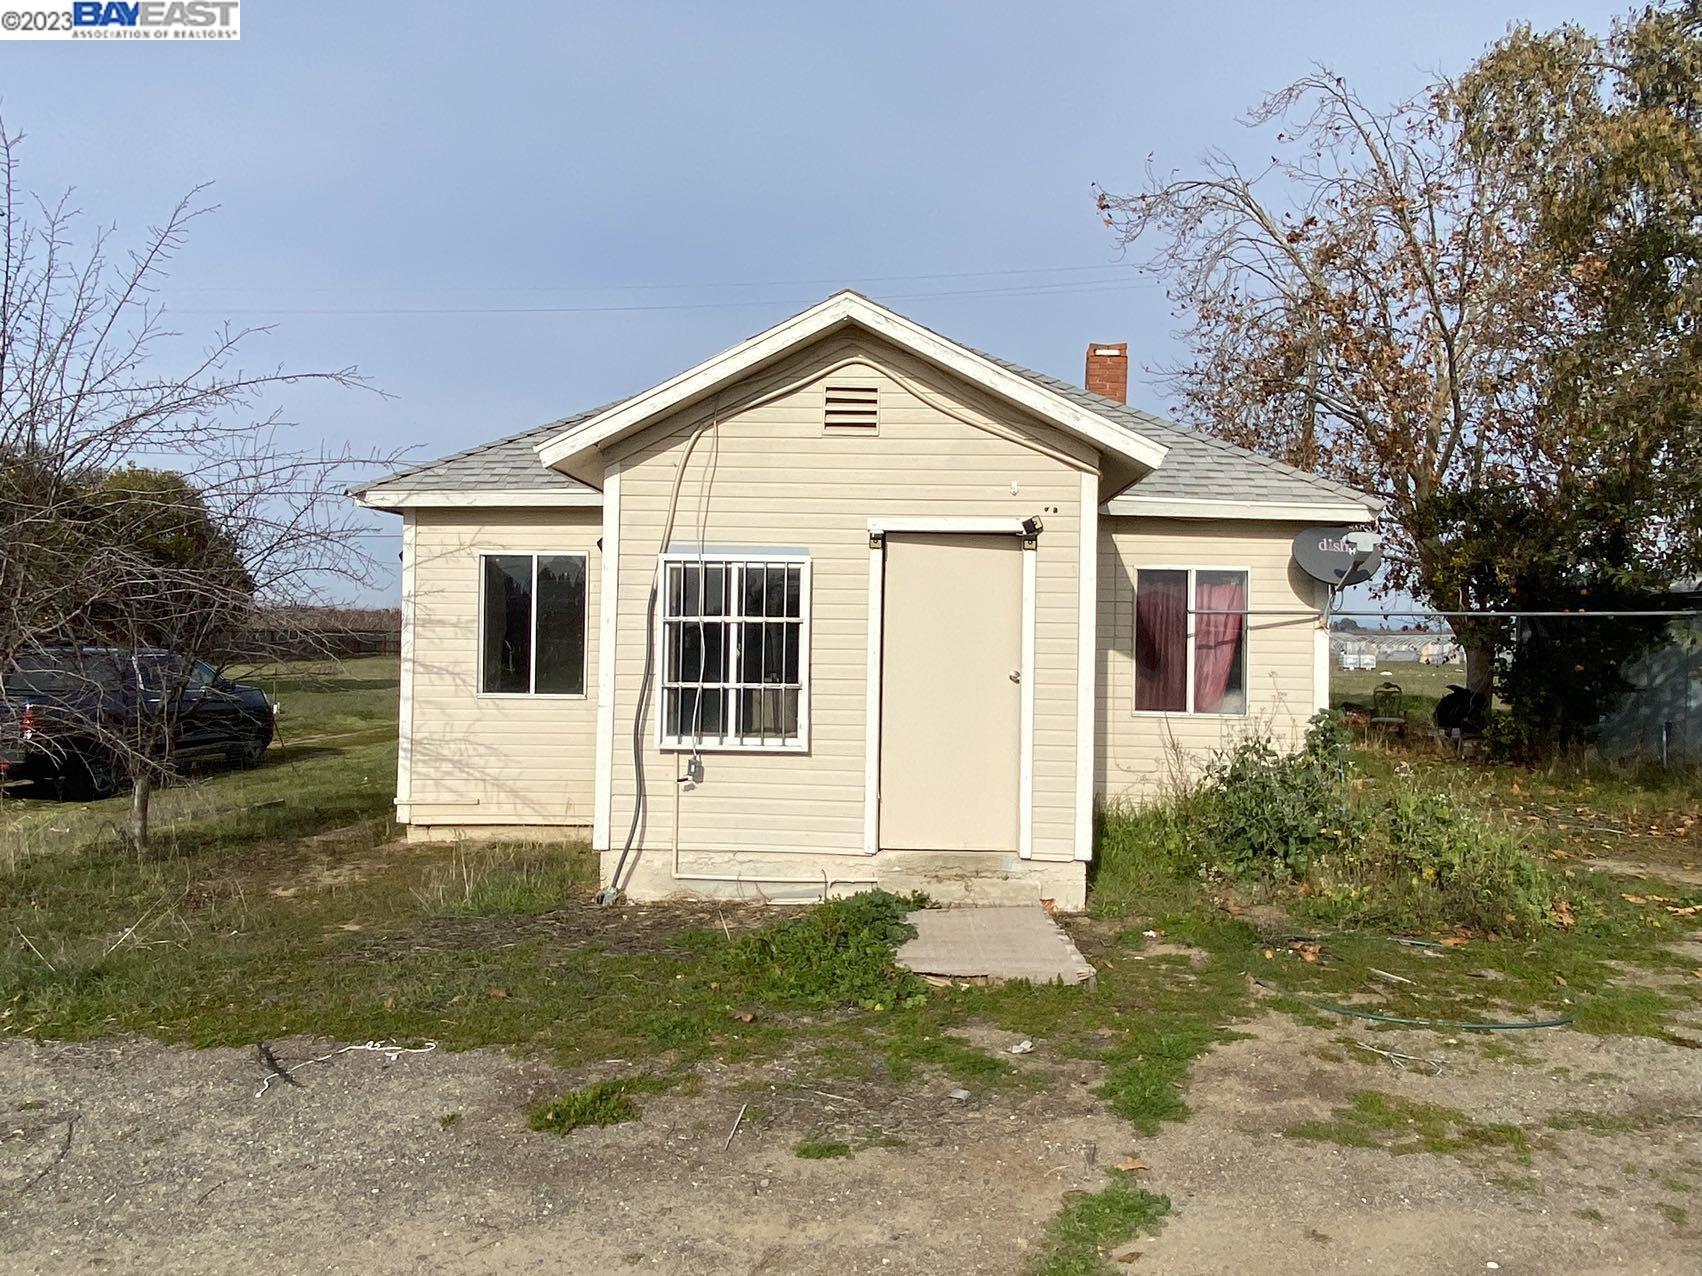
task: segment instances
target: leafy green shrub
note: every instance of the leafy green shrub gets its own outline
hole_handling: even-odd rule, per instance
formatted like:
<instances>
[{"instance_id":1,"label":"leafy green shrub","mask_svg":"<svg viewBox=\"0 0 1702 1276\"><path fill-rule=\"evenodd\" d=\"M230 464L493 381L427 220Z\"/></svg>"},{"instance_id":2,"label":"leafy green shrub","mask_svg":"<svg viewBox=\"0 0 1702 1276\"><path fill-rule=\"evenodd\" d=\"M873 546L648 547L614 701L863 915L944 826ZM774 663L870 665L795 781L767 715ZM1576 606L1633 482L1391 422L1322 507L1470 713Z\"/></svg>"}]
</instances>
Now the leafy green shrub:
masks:
<instances>
[{"instance_id":1,"label":"leafy green shrub","mask_svg":"<svg viewBox=\"0 0 1702 1276\"><path fill-rule=\"evenodd\" d=\"M1416 929L1461 928L1522 936L1531 935L1553 920L1554 900L1562 893L1560 880L1528 855L1509 832L1438 794L1401 794L1376 809L1363 841L1340 855L1323 858L1315 867L1313 879L1325 911L1361 924L1378 923Z\"/></svg>"},{"instance_id":2,"label":"leafy green shrub","mask_svg":"<svg viewBox=\"0 0 1702 1276\"><path fill-rule=\"evenodd\" d=\"M739 937L734 946L734 961L752 980L759 996L768 1003L809 1008L856 1006L878 1008L920 1005L928 995L926 982L896 963L896 947L917 933L905 916L929 902L921 893L904 896L875 890L825 902L784 923Z\"/></svg>"},{"instance_id":3,"label":"leafy green shrub","mask_svg":"<svg viewBox=\"0 0 1702 1276\"><path fill-rule=\"evenodd\" d=\"M1506 828L1437 794L1401 794L1386 802L1358 798L1348 773L1347 734L1335 717L1323 712L1312 718L1302 749L1285 756L1268 736L1254 736L1214 756L1200 785L1159 804L1106 811L1100 816L1094 908L1111 917L1157 903L1186 876L1209 876L1292 887L1310 897L1309 909L1339 922L1426 930L1459 928L1528 936L1566 914L1556 901L1567 893L1558 877L1527 854Z\"/></svg>"},{"instance_id":4,"label":"leafy green shrub","mask_svg":"<svg viewBox=\"0 0 1702 1276\"><path fill-rule=\"evenodd\" d=\"M1209 863L1216 870L1239 880L1292 881L1303 878L1315 857L1340 848L1353 838L1354 813L1349 801L1346 780L1346 732L1332 715L1322 710L1311 719L1303 748L1290 756L1278 752L1268 734L1253 736L1214 757L1205 774L1202 829Z\"/></svg>"},{"instance_id":5,"label":"leafy green shrub","mask_svg":"<svg viewBox=\"0 0 1702 1276\"><path fill-rule=\"evenodd\" d=\"M1407 877L1402 885L1415 892L1434 894L1436 922L1484 930L1529 934L1545 924L1557 886L1552 874L1538 865L1509 834L1440 795L1398 795L1390 804L1386 812L1387 869Z\"/></svg>"}]
</instances>

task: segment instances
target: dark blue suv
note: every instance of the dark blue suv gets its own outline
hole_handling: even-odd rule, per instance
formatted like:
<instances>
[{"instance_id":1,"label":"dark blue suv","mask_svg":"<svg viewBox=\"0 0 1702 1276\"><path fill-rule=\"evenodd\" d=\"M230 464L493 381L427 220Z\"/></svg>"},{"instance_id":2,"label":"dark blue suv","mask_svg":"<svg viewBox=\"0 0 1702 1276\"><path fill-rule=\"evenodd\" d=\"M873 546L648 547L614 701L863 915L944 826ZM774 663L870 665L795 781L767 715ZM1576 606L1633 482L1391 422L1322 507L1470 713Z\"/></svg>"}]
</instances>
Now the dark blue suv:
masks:
<instances>
[{"instance_id":1,"label":"dark blue suv","mask_svg":"<svg viewBox=\"0 0 1702 1276\"><path fill-rule=\"evenodd\" d=\"M109 796L124 786L122 757L139 752L163 765L220 756L245 767L259 763L274 736L276 707L261 689L227 680L210 664L158 649L86 648L50 648L20 656L0 673L0 782L28 781L51 786L61 795L87 799Z\"/></svg>"}]
</instances>

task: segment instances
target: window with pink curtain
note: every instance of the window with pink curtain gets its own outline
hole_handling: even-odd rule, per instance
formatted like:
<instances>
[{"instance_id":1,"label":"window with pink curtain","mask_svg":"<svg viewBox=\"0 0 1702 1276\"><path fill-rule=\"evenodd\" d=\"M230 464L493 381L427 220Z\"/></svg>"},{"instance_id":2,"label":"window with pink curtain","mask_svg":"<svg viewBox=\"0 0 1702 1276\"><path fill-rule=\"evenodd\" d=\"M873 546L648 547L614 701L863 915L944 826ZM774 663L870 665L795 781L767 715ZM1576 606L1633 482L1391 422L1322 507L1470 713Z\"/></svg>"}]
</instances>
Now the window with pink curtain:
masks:
<instances>
[{"instance_id":1,"label":"window with pink curtain","mask_svg":"<svg viewBox=\"0 0 1702 1276\"><path fill-rule=\"evenodd\" d=\"M1195 574L1193 712L1243 714L1246 708L1245 671L1245 614L1247 603L1246 574L1239 572L1199 570Z\"/></svg>"},{"instance_id":2,"label":"window with pink curtain","mask_svg":"<svg viewBox=\"0 0 1702 1276\"><path fill-rule=\"evenodd\" d=\"M1135 659L1136 684L1135 707L1139 711L1180 712L1187 711L1187 616L1188 572L1173 570L1141 570L1136 572Z\"/></svg>"},{"instance_id":3,"label":"window with pink curtain","mask_svg":"<svg viewBox=\"0 0 1702 1276\"><path fill-rule=\"evenodd\" d=\"M1135 572L1135 707L1138 711L1240 715L1246 713L1246 614L1248 589L1246 572L1221 570L1145 569Z\"/></svg>"}]
</instances>

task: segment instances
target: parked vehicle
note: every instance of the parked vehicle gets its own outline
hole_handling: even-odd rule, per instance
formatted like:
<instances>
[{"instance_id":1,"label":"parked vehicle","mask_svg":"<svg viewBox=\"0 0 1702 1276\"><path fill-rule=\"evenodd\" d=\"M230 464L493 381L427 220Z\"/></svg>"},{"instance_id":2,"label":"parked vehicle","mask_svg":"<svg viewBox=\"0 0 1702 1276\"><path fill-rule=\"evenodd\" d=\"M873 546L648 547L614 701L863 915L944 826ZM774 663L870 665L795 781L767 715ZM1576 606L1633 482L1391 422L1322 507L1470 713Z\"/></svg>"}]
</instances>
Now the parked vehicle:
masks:
<instances>
[{"instance_id":1,"label":"parked vehicle","mask_svg":"<svg viewBox=\"0 0 1702 1276\"><path fill-rule=\"evenodd\" d=\"M31 653L0 674L0 781L24 780L52 787L59 795L86 799L110 796L124 786L122 751L133 747L163 763L223 756L241 767L258 764L274 736L276 708L261 689L227 680L210 664L158 649L64 648Z\"/></svg>"}]
</instances>

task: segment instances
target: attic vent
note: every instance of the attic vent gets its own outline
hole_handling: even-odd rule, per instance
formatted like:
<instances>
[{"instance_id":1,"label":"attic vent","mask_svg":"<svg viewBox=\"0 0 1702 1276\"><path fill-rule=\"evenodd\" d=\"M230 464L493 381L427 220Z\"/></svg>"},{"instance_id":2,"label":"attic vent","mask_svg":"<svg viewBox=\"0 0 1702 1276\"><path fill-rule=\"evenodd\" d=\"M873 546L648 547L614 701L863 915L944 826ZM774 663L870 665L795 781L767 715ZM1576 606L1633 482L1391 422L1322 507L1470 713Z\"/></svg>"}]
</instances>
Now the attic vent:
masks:
<instances>
[{"instance_id":1,"label":"attic vent","mask_svg":"<svg viewBox=\"0 0 1702 1276\"><path fill-rule=\"evenodd\" d=\"M825 390L824 433L875 433L878 425L878 387L874 385L829 385Z\"/></svg>"}]
</instances>

